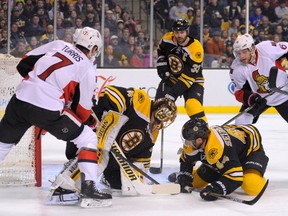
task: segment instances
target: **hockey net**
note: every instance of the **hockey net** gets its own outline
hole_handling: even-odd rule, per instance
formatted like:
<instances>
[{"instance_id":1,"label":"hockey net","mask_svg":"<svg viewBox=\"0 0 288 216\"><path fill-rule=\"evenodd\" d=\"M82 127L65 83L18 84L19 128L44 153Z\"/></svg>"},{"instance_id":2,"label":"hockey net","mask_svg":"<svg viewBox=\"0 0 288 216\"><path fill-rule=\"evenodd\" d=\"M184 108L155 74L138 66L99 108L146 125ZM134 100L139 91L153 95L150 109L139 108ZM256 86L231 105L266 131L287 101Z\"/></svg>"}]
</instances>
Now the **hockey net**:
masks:
<instances>
[{"instance_id":1,"label":"hockey net","mask_svg":"<svg viewBox=\"0 0 288 216\"><path fill-rule=\"evenodd\" d=\"M5 160L0 162L0 186L7 185L32 185L41 186L41 137L38 135L40 130L35 127L31 127L25 134L17 145L13 147L8 155ZM5 55L0 55L0 119L2 119L7 105L10 99L15 92L17 85L21 82L22 78L16 69L16 65L17 65L20 59Z\"/></svg>"}]
</instances>

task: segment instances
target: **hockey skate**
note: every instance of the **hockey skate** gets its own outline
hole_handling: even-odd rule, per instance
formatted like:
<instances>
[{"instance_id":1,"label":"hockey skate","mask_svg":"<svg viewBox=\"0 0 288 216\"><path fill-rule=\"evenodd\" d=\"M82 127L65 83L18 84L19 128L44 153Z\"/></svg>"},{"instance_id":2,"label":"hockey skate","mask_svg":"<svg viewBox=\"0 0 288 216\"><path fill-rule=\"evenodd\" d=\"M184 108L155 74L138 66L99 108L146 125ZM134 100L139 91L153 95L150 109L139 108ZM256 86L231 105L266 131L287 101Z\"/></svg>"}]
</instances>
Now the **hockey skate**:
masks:
<instances>
[{"instance_id":1,"label":"hockey skate","mask_svg":"<svg viewBox=\"0 0 288 216\"><path fill-rule=\"evenodd\" d=\"M59 187L54 190L52 190L50 194L47 198L45 202L45 204L50 205L73 205L78 204L80 200L80 196L79 193L76 192L71 190L64 189L60 187Z\"/></svg>"},{"instance_id":2,"label":"hockey skate","mask_svg":"<svg viewBox=\"0 0 288 216\"><path fill-rule=\"evenodd\" d=\"M82 172L81 174L81 180L82 178L81 187L81 194L80 192L81 197L81 201L80 206L85 208L98 207L107 207L112 205L112 198L111 194L101 191L100 190L96 188L96 185L94 181L89 180L85 180L85 176Z\"/></svg>"}]
</instances>

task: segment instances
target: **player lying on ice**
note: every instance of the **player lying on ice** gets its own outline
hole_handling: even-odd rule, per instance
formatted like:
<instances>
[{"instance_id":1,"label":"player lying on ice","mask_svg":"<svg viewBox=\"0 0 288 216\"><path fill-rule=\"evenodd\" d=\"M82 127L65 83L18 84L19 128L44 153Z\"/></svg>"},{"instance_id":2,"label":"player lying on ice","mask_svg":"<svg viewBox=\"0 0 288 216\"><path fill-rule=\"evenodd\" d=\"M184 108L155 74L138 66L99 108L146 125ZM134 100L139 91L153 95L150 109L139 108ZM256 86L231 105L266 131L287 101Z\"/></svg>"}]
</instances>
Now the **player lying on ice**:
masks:
<instances>
[{"instance_id":1,"label":"player lying on ice","mask_svg":"<svg viewBox=\"0 0 288 216\"><path fill-rule=\"evenodd\" d=\"M152 149L155 143L155 139L160 129L168 127L176 118L177 108L175 104L172 100L164 98L152 101L144 90L131 88L126 88L114 86L106 86L101 93L97 104L92 108L98 119L102 119L97 128L96 134L98 138L97 153L97 168L96 172L98 177L104 172L101 180L105 179L105 181L112 189L122 189L123 195L136 195L138 191L132 190L133 186L118 164L116 160L110 152L111 148L119 147L129 161L133 162L136 166L145 171L149 168ZM71 204L79 202L79 196L80 186L79 182L80 178L79 171L75 157L78 153L77 147L71 143L67 143L66 154L67 158L71 159L57 177L51 187L52 191L47 200L47 204ZM102 207L101 200L97 203L93 203L94 206ZM144 176L139 176L142 181ZM78 161L81 160L78 154Z\"/></svg>"},{"instance_id":2,"label":"player lying on ice","mask_svg":"<svg viewBox=\"0 0 288 216\"><path fill-rule=\"evenodd\" d=\"M192 192L193 188L202 189L200 193L201 198L207 201L212 201L217 200L217 196L211 194L225 195L231 193L240 187L249 195L257 195L262 189L266 182L263 176L265 172L269 159L265 154L261 141L261 136L258 130L253 125L237 125L215 126L210 127L201 119L191 119L184 124L182 130L182 134L187 154L183 151L180 159L180 172L176 174L176 180L181 186L181 192L186 193ZM197 161L203 162L196 170L194 167ZM172 181L172 173L169 180Z\"/></svg>"}]
</instances>

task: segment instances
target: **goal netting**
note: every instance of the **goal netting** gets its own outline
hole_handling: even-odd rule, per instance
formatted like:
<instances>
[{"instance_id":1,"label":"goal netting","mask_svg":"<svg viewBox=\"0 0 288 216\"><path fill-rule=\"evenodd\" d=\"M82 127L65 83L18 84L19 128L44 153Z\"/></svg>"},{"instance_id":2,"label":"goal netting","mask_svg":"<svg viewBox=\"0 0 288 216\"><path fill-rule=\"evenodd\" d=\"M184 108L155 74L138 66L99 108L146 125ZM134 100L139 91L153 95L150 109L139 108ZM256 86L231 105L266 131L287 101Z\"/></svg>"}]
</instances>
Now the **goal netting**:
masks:
<instances>
[{"instance_id":1,"label":"goal netting","mask_svg":"<svg viewBox=\"0 0 288 216\"><path fill-rule=\"evenodd\" d=\"M19 143L14 147L12 149L8 155L5 160L0 162L0 185L32 185L41 186L41 144L39 133L39 128L31 127L25 134ZM17 65L20 59L5 55L0 55L0 119L2 119L7 105L10 99L15 92L17 85L21 82L22 78L16 69L16 65Z\"/></svg>"}]
</instances>

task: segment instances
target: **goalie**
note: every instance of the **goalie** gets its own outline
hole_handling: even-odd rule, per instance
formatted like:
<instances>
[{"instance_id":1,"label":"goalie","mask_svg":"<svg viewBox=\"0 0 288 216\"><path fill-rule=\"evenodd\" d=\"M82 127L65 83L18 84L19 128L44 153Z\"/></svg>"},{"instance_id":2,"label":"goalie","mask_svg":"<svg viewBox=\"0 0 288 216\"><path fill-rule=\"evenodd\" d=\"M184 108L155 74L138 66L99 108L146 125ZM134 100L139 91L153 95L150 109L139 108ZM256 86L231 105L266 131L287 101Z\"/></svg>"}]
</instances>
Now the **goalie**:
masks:
<instances>
[{"instance_id":1,"label":"goalie","mask_svg":"<svg viewBox=\"0 0 288 216\"><path fill-rule=\"evenodd\" d=\"M98 119L101 119L101 122L97 128L96 134L98 139L97 151L98 177L103 173L101 180L107 184L113 189L122 189L122 193L126 195L136 195L131 190L127 177L122 172L116 160L112 155L110 151L112 145L118 143L120 148L124 153L127 159L135 164L136 166L145 171L150 165L150 161L152 150L156 140L156 137L160 129L168 127L175 120L177 113L177 108L174 101L164 98L152 101L144 90L131 88L126 88L114 86L106 86L101 93L97 104L92 108ZM66 150L66 157L70 160L62 172L57 176L55 181L52 186L52 193L49 197L48 204L72 204L78 202L79 173L75 157L78 151L77 147L68 143ZM143 180L143 175L139 177Z\"/></svg>"},{"instance_id":2,"label":"goalie","mask_svg":"<svg viewBox=\"0 0 288 216\"><path fill-rule=\"evenodd\" d=\"M180 159L180 171L176 176L176 182L181 185L181 192L186 193L191 192L192 188L203 189L200 193L201 198L207 201L213 201L218 198L212 194L221 195L225 195L231 193L240 187L249 195L257 195L261 191L265 184L264 174L269 160L264 151L260 133L253 125L239 125L213 126L209 128L207 124L201 119L192 119L185 123L182 129L182 133L185 148L190 149L189 154L183 152ZM198 169L193 169L197 161L203 162Z\"/></svg>"}]
</instances>

